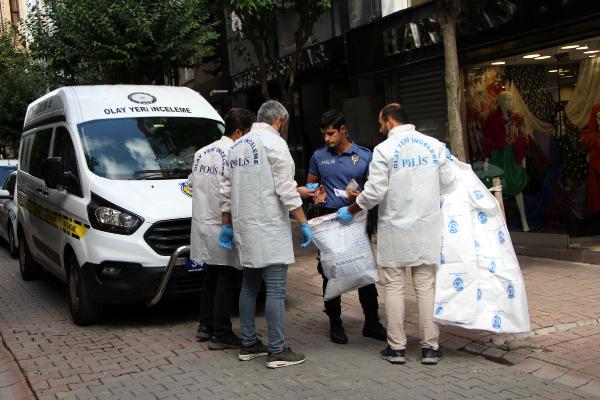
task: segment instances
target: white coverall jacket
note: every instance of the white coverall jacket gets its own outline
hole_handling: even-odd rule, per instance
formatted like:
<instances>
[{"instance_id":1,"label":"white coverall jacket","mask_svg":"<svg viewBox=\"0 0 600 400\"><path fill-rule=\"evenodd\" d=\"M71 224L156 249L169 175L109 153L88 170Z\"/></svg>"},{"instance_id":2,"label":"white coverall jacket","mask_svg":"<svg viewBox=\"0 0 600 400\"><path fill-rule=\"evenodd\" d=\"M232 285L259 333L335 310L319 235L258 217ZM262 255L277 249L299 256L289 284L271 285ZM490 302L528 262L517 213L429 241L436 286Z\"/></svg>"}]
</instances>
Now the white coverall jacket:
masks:
<instances>
[{"instance_id":1,"label":"white coverall jacket","mask_svg":"<svg viewBox=\"0 0 600 400\"><path fill-rule=\"evenodd\" d=\"M294 179L295 166L287 145L276 130L266 123L254 123L250 132L235 142L229 153L229 173L226 172L222 188L223 202L222 211L231 212L234 232L234 244L237 249L242 267L253 268L262 268L270 265L295 263L289 212L301 206L302 202L297 190L297 184Z\"/></svg>"},{"instance_id":2,"label":"white coverall jacket","mask_svg":"<svg viewBox=\"0 0 600 400\"><path fill-rule=\"evenodd\" d=\"M191 246L190 258L195 262L202 264L231 266L240 268L236 253L221 247L218 242L221 226L221 203L220 186L224 176L229 150L233 144L233 140L226 136L202 148L196 152L191 173L188 178L188 185L192 190L192 209Z\"/></svg>"},{"instance_id":3,"label":"white coverall jacket","mask_svg":"<svg viewBox=\"0 0 600 400\"><path fill-rule=\"evenodd\" d=\"M369 177L362 193L357 197L356 204L363 209L370 209L380 203L377 232L377 264L382 267L406 267L427 264L439 264L441 251L440 183L444 184L451 181L453 172L449 165L445 152L445 145L437 140L416 131L414 125L404 124L391 129L387 139L375 147L372 161L369 167Z\"/></svg>"}]
</instances>

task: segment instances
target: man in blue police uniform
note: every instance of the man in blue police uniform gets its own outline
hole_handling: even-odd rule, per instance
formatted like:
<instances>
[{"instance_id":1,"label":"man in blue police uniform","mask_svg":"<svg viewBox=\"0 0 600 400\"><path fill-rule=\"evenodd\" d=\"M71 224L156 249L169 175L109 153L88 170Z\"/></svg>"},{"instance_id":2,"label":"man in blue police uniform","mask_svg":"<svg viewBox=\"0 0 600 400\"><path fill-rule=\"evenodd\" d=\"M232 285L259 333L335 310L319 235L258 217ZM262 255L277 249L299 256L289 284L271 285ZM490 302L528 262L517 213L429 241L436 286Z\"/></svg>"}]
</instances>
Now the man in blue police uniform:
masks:
<instances>
[{"instance_id":1,"label":"man in blue police uniform","mask_svg":"<svg viewBox=\"0 0 600 400\"><path fill-rule=\"evenodd\" d=\"M358 183L358 187L361 191L368 175L368 169L372 156L371 151L350 141L348 137L344 115L336 110L329 110L321 116L320 126L326 146L316 150L311 158L307 183L319 183L324 190L324 197L317 192L313 197L316 207L317 216L336 212L338 208L346 206L353 202L359 192L355 190L346 190L349 182L353 179ZM374 284L358 289L359 299L365 315L365 323L362 332L363 336L370 337L380 340L386 340L386 331L379 321L378 310L377 290ZM336 343L345 344L348 340L341 321L341 296L324 302L325 306L324 312L330 317L330 336L332 341ZM324 294L328 279L324 276L322 267L319 260L318 269L323 278L323 292Z\"/></svg>"}]
</instances>

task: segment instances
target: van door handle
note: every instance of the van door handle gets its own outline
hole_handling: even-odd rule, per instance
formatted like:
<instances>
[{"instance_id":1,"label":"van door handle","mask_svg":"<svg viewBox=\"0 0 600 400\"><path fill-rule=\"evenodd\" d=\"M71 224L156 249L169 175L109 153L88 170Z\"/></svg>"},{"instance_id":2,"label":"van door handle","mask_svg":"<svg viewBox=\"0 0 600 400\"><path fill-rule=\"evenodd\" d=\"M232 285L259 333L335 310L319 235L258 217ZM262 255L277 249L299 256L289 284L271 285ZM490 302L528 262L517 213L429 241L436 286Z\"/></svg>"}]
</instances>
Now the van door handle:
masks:
<instances>
[{"instance_id":1,"label":"van door handle","mask_svg":"<svg viewBox=\"0 0 600 400\"><path fill-rule=\"evenodd\" d=\"M48 195L48 191L41 187L36 189L38 193L42 194L42 195L46 196Z\"/></svg>"}]
</instances>

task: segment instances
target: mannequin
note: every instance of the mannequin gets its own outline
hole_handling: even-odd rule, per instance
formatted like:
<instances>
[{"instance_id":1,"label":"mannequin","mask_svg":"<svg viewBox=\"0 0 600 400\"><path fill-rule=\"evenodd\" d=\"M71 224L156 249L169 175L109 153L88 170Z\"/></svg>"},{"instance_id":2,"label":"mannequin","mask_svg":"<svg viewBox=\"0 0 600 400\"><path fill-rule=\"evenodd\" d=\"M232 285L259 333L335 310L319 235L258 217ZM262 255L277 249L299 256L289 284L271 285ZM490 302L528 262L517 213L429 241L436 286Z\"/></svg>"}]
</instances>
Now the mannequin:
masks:
<instances>
[{"instance_id":1,"label":"mannequin","mask_svg":"<svg viewBox=\"0 0 600 400\"><path fill-rule=\"evenodd\" d=\"M526 156L528 148L528 140L524 132L524 120L522 114L513 111L513 99L509 92L503 91L497 97L498 108L489 114L484 125L484 154L486 167L490 163L504 170L502 185L504 196L514 196L524 232L530 231L526 218L524 201L522 191L527 184L528 178L525 170L526 164Z\"/></svg>"},{"instance_id":2,"label":"mannequin","mask_svg":"<svg viewBox=\"0 0 600 400\"><path fill-rule=\"evenodd\" d=\"M589 148L588 163L589 163L588 182L588 190L587 203L588 217L600 211L600 103L593 105L589 118L587 129L582 133L580 138L581 142Z\"/></svg>"}]
</instances>

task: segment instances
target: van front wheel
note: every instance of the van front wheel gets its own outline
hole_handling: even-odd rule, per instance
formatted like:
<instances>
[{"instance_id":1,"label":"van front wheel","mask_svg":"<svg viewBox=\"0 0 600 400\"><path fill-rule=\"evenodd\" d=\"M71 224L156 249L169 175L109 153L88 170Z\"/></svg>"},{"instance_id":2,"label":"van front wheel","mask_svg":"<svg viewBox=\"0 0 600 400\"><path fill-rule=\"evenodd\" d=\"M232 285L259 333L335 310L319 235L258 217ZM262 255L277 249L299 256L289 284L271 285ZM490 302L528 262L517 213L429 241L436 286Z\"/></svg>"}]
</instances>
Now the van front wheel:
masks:
<instances>
[{"instance_id":1,"label":"van front wheel","mask_svg":"<svg viewBox=\"0 0 600 400\"><path fill-rule=\"evenodd\" d=\"M68 277L67 281L68 285L69 302L72 319L76 325L83 326L96 322L100 319L102 311L102 304L92 301L88 288L84 279L82 279L80 266L75 256L71 254L66 261L68 268Z\"/></svg>"}]
</instances>

